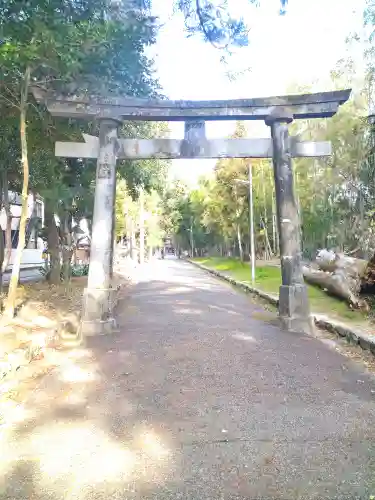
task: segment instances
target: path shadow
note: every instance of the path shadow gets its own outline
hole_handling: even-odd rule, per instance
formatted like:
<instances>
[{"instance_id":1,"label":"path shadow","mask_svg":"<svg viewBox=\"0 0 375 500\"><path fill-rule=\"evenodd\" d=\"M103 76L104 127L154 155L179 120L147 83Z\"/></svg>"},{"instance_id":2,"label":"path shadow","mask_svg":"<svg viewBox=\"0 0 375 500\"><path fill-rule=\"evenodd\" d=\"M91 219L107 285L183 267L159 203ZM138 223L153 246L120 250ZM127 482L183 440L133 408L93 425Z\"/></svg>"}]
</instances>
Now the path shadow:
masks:
<instances>
[{"instance_id":1,"label":"path shadow","mask_svg":"<svg viewBox=\"0 0 375 500\"><path fill-rule=\"evenodd\" d=\"M6 499L60 499L93 500L105 498L148 499L246 499L255 498L274 499L367 498L372 491L375 449L373 382L371 377L357 371L351 363L313 338L283 332L276 326L259 319L264 310L227 286L184 264L168 265L168 270L157 278L138 282L117 309L120 332L113 335L90 338L85 346L64 353L60 364L30 397L18 422L0 441L0 497Z\"/></svg>"}]
</instances>

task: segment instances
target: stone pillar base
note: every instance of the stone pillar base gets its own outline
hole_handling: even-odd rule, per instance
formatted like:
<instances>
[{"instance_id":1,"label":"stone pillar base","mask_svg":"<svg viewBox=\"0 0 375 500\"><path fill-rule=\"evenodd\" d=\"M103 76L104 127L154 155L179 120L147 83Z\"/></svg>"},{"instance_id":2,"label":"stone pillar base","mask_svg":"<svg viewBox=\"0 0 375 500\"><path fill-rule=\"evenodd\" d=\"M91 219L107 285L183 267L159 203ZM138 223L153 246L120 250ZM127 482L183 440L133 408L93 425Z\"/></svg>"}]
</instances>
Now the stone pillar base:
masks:
<instances>
[{"instance_id":1,"label":"stone pillar base","mask_svg":"<svg viewBox=\"0 0 375 500\"><path fill-rule=\"evenodd\" d=\"M83 296L83 305L82 318L80 328L80 334L83 336L89 336L107 334L112 333L115 328L116 330L116 323L113 314L116 303L116 298L118 290L116 288L96 289L85 288Z\"/></svg>"},{"instance_id":2,"label":"stone pillar base","mask_svg":"<svg viewBox=\"0 0 375 500\"><path fill-rule=\"evenodd\" d=\"M306 285L302 284L298 284L294 285L281 285L279 293L279 317L282 325L286 330L295 332L312 333L313 329L313 321L310 313L307 289Z\"/></svg>"},{"instance_id":3,"label":"stone pillar base","mask_svg":"<svg viewBox=\"0 0 375 500\"><path fill-rule=\"evenodd\" d=\"M80 328L80 333L82 337L96 336L101 335L105 335L112 334L117 328L116 322L114 318L110 318L105 321L89 321L85 320L81 321Z\"/></svg>"}]
</instances>

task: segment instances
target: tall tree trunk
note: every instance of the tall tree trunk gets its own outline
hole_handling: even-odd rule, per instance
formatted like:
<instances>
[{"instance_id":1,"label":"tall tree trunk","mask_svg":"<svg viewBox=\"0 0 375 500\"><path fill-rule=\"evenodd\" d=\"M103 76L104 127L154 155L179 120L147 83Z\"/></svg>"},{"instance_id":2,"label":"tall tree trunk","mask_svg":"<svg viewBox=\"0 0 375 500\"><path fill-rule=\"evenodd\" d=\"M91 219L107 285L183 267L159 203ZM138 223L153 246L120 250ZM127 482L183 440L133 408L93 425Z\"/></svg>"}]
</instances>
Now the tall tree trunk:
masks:
<instances>
[{"instance_id":1,"label":"tall tree trunk","mask_svg":"<svg viewBox=\"0 0 375 500\"><path fill-rule=\"evenodd\" d=\"M54 205L48 200L45 201L44 218L44 222L47 229L47 237L48 251L50 258L50 268L48 277L48 281L52 284L56 285L60 283L61 279L60 275L61 271L60 252L59 237L58 230L56 224L54 210Z\"/></svg>"},{"instance_id":2,"label":"tall tree trunk","mask_svg":"<svg viewBox=\"0 0 375 500\"><path fill-rule=\"evenodd\" d=\"M142 186L140 190L139 203L139 263L142 264L144 263L145 251L145 238L144 215L144 191Z\"/></svg>"},{"instance_id":3,"label":"tall tree trunk","mask_svg":"<svg viewBox=\"0 0 375 500\"><path fill-rule=\"evenodd\" d=\"M2 264L4 260L5 249L4 246L4 233L2 229L0 227L0 263ZM4 292L3 291L3 273L0 267L0 293ZM0 307L2 308L2 303L1 301Z\"/></svg>"},{"instance_id":4,"label":"tall tree trunk","mask_svg":"<svg viewBox=\"0 0 375 500\"><path fill-rule=\"evenodd\" d=\"M273 227L273 241L274 255L279 255L279 235L277 221L276 205L275 198L275 192L273 189L272 198L272 207Z\"/></svg>"},{"instance_id":5,"label":"tall tree trunk","mask_svg":"<svg viewBox=\"0 0 375 500\"><path fill-rule=\"evenodd\" d=\"M130 218L130 251L131 259L134 260L135 260L136 252L136 242L135 227L134 220L131 216Z\"/></svg>"},{"instance_id":6,"label":"tall tree trunk","mask_svg":"<svg viewBox=\"0 0 375 500\"><path fill-rule=\"evenodd\" d=\"M126 244L128 252L128 255L131 256L131 250L132 246L131 237L131 220L129 216L127 214L126 219Z\"/></svg>"},{"instance_id":7,"label":"tall tree trunk","mask_svg":"<svg viewBox=\"0 0 375 500\"><path fill-rule=\"evenodd\" d=\"M191 218L190 225L190 239L191 253L191 257L194 258L195 251L194 244L193 224L193 218Z\"/></svg>"},{"instance_id":8,"label":"tall tree trunk","mask_svg":"<svg viewBox=\"0 0 375 500\"><path fill-rule=\"evenodd\" d=\"M12 252L12 214L10 206L9 197L9 191L7 171L5 168L2 172L2 181L4 197L3 198L4 208L6 215L5 243L5 247L4 258L2 264L2 274L6 271L10 261Z\"/></svg>"},{"instance_id":9,"label":"tall tree trunk","mask_svg":"<svg viewBox=\"0 0 375 500\"><path fill-rule=\"evenodd\" d=\"M263 214L264 222L264 230L266 254L266 259L273 257L272 256L272 250L269 242L268 231L268 223L267 202L266 185L266 181L264 173L264 164L262 161L261 166L261 182L263 189L263 210L264 216Z\"/></svg>"},{"instance_id":10,"label":"tall tree trunk","mask_svg":"<svg viewBox=\"0 0 375 500\"><path fill-rule=\"evenodd\" d=\"M70 280L71 276L71 262L73 250L72 234L71 221L71 215L66 209L61 219L61 222L62 250L63 279L66 283Z\"/></svg>"},{"instance_id":11,"label":"tall tree trunk","mask_svg":"<svg viewBox=\"0 0 375 500\"><path fill-rule=\"evenodd\" d=\"M238 244L240 259L242 263L243 261L243 252L242 243L241 230L239 222L237 225L237 234Z\"/></svg>"},{"instance_id":12,"label":"tall tree trunk","mask_svg":"<svg viewBox=\"0 0 375 500\"><path fill-rule=\"evenodd\" d=\"M28 95L31 69L27 67L24 77L23 85L21 90L20 115L20 130L21 152L21 158L23 170L22 200L21 215L19 229L19 237L16 254L12 269L12 273L9 285L7 301L4 315L10 318L14 317L16 303L17 291L20 273L22 256L25 245L25 234L28 211L28 196L29 174L28 149L27 142L26 120L28 101Z\"/></svg>"},{"instance_id":13,"label":"tall tree trunk","mask_svg":"<svg viewBox=\"0 0 375 500\"><path fill-rule=\"evenodd\" d=\"M265 252L267 260L272 258L272 251L268 236L268 233L266 229L266 223L262 221L262 217L261 220L261 225L262 223L264 227L265 245Z\"/></svg>"},{"instance_id":14,"label":"tall tree trunk","mask_svg":"<svg viewBox=\"0 0 375 500\"><path fill-rule=\"evenodd\" d=\"M34 248L37 248L36 244L37 242L37 237L36 230L38 222L36 203L36 197L35 192L32 193L33 197L33 202L32 213L26 228L25 241L25 247L27 248L28 245L31 237L32 237L34 230L35 239L35 243Z\"/></svg>"},{"instance_id":15,"label":"tall tree trunk","mask_svg":"<svg viewBox=\"0 0 375 500\"><path fill-rule=\"evenodd\" d=\"M4 233L1 227L0 228L0 293L2 293L3 289L3 276L2 267L4 259ZM3 207L4 189L3 180L2 176L0 176L0 207ZM2 304L1 302L1 306L2 308Z\"/></svg>"}]
</instances>

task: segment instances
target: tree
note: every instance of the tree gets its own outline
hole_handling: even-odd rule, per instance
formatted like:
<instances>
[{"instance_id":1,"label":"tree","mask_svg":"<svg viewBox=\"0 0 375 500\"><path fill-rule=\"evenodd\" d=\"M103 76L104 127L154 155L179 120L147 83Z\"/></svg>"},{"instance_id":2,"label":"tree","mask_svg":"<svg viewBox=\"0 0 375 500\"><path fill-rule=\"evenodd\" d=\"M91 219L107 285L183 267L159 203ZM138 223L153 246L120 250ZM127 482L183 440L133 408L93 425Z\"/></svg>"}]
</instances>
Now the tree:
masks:
<instances>
[{"instance_id":1,"label":"tree","mask_svg":"<svg viewBox=\"0 0 375 500\"><path fill-rule=\"evenodd\" d=\"M153 42L155 34L155 19L146 14L140 15L137 9L139 2L123 2L113 3L109 1L78 2L65 0L33 0L26 3L11 0L0 5L0 23L3 27L3 42L0 47L0 62L3 72L3 77L0 83L0 101L2 109L15 110L19 113L19 126L23 175L22 197L23 201L19 242L8 295L7 309L9 315L13 315L21 257L25 242L25 234L29 177L29 160L26 127L30 106L35 106L30 99L30 85L37 83L66 92L114 92L125 91L129 95L148 96L157 94L157 85L152 76L151 64L143 54L144 46ZM55 139L59 130L59 126L49 129L51 139Z\"/></svg>"},{"instance_id":2,"label":"tree","mask_svg":"<svg viewBox=\"0 0 375 500\"><path fill-rule=\"evenodd\" d=\"M137 232L140 240L143 236L140 234L141 222L141 216L143 216L143 224L146 244L150 258L154 248L161 246L165 234L161 222L161 199L160 195L156 190L144 191L143 204L143 210L141 210L140 198L133 197L124 179L119 179L116 192L116 239L119 240L125 236L133 253L132 257L134 258L134 249ZM139 244L138 249L143 245Z\"/></svg>"},{"instance_id":3,"label":"tree","mask_svg":"<svg viewBox=\"0 0 375 500\"><path fill-rule=\"evenodd\" d=\"M224 49L228 49L232 46L242 47L248 44L249 29L246 24L243 18L234 18L231 14L230 2L227 0L176 0L176 6L183 14L188 34L201 33L205 41L210 43L217 48ZM284 15L287 2L287 0L280 0L280 13ZM249 0L250 3L256 4L258 0Z\"/></svg>"},{"instance_id":4,"label":"tree","mask_svg":"<svg viewBox=\"0 0 375 500\"><path fill-rule=\"evenodd\" d=\"M126 180L128 190L134 198L138 196L138 186L142 185L146 191L155 190L160 192L164 189L169 163L167 160L149 159L147 160L123 160L118 163L117 170L122 178ZM169 130L167 124L163 122L124 122L119 135L128 138L145 139L162 138L166 138L169 134Z\"/></svg>"},{"instance_id":5,"label":"tree","mask_svg":"<svg viewBox=\"0 0 375 500\"><path fill-rule=\"evenodd\" d=\"M162 201L162 215L161 226L166 236L170 237L173 236L177 238L181 237L181 233L182 207L188 197L188 189L186 185L178 181L177 181L166 189Z\"/></svg>"},{"instance_id":6,"label":"tree","mask_svg":"<svg viewBox=\"0 0 375 500\"><path fill-rule=\"evenodd\" d=\"M5 241L1 232L0 243L2 246L5 242L5 248L1 250L0 259L0 269L1 277L8 266L11 257L12 245L12 236L11 232L12 220L12 216L9 197L9 190L12 189L16 191L20 191L20 182L21 174L19 161L14 160L20 157L19 140L19 133L18 120L12 108L2 108L2 116L0 122L0 162L1 198L0 209L4 211L6 216Z\"/></svg>"},{"instance_id":7,"label":"tree","mask_svg":"<svg viewBox=\"0 0 375 500\"><path fill-rule=\"evenodd\" d=\"M375 231L373 201L375 194L373 150L369 149L368 141L373 137L364 118L366 111L365 92L355 92L352 100L340 108L339 113L329 120L321 119L296 123L291 126L293 136L299 133L304 140L331 141L334 154L328 159L297 158L293 160L295 175L295 186L302 224L304 258L313 258L319 248L327 247L345 251L357 250L364 257L374 254L375 248ZM249 162L243 159L220 159L216 165L211 179L201 181L198 189L180 192L175 188L171 190L164 209L164 216L167 221L173 221L170 227L186 249L190 248L189 229L192 220L195 238L194 242L195 248L225 255L232 254L240 257L247 254L249 237L249 202L247 186L237 185L236 179L247 180ZM253 191L256 250L257 255L268 257L277 251L278 239L277 232L272 168L269 160L253 160L251 162L253 174ZM245 129L238 123L233 137L245 137ZM336 85L340 85L337 72L332 82Z\"/></svg>"},{"instance_id":8,"label":"tree","mask_svg":"<svg viewBox=\"0 0 375 500\"><path fill-rule=\"evenodd\" d=\"M146 240L149 254L149 258L151 258L155 248L162 246L165 235L161 225L161 216L162 212L161 207L161 199L160 194L154 190L146 194L145 205L145 218Z\"/></svg>"}]
</instances>

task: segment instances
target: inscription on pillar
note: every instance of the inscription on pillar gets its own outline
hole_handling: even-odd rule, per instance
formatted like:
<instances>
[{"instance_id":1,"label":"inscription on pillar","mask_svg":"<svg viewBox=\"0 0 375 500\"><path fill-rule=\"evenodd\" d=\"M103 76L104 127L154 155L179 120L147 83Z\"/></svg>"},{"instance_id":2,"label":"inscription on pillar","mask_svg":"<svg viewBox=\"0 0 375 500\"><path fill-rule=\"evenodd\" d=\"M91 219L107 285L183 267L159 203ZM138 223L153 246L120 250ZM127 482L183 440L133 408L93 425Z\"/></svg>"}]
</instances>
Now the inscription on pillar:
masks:
<instances>
[{"instance_id":1,"label":"inscription on pillar","mask_svg":"<svg viewBox=\"0 0 375 500\"><path fill-rule=\"evenodd\" d=\"M190 158L199 157L203 153L207 143L205 132L205 120L189 120L185 122L184 139L181 144L181 155Z\"/></svg>"},{"instance_id":2,"label":"inscription on pillar","mask_svg":"<svg viewBox=\"0 0 375 500\"><path fill-rule=\"evenodd\" d=\"M107 163L103 162L103 163L100 162L98 166L98 177L99 179L103 179L110 178L111 176L111 166Z\"/></svg>"},{"instance_id":3,"label":"inscription on pillar","mask_svg":"<svg viewBox=\"0 0 375 500\"><path fill-rule=\"evenodd\" d=\"M103 151L99 156L97 169L98 175L98 179L106 179L110 178L116 161L115 155L111 154L107 151ZM105 146L106 148L111 147L110 140Z\"/></svg>"}]
</instances>

